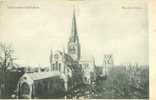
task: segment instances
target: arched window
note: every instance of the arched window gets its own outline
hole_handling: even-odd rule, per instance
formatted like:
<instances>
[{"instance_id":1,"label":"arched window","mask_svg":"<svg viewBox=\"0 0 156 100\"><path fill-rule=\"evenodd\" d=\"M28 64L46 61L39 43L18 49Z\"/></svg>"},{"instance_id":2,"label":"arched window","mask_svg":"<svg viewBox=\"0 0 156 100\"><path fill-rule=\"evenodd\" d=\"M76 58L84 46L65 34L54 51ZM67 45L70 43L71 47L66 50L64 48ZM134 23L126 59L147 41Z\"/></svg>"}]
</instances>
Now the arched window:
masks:
<instances>
[{"instance_id":1,"label":"arched window","mask_svg":"<svg viewBox=\"0 0 156 100\"><path fill-rule=\"evenodd\" d=\"M61 71L61 63L59 63L59 71Z\"/></svg>"},{"instance_id":2,"label":"arched window","mask_svg":"<svg viewBox=\"0 0 156 100\"><path fill-rule=\"evenodd\" d=\"M21 92L20 90L21 94L22 95L29 95L30 91L29 85L27 83L23 83L21 87Z\"/></svg>"},{"instance_id":3,"label":"arched window","mask_svg":"<svg viewBox=\"0 0 156 100\"><path fill-rule=\"evenodd\" d=\"M59 68L58 64L58 61L56 61L56 70L57 72L59 70L58 66Z\"/></svg>"},{"instance_id":4,"label":"arched window","mask_svg":"<svg viewBox=\"0 0 156 100\"><path fill-rule=\"evenodd\" d=\"M54 68L55 64L53 64L52 69L53 71L56 69Z\"/></svg>"}]
</instances>

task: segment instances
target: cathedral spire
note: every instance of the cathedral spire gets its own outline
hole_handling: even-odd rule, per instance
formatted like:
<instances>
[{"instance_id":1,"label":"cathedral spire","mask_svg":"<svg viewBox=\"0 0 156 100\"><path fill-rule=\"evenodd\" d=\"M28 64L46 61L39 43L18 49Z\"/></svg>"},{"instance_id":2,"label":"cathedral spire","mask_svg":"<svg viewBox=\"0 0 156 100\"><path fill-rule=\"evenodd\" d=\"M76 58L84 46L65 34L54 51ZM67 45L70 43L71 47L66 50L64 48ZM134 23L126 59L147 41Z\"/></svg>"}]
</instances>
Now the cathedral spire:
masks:
<instances>
[{"instance_id":1,"label":"cathedral spire","mask_svg":"<svg viewBox=\"0 0 156 100\"><path fill-rule=\"evenodd\" d=\"M72 27L71 34L73 35L71 35L73 39L72 39L74 42L78 40L78 34L77 29L76 18L75 13L75 9L73 9L73 14L72 23Z\"/></svg>"},{"instance_id":2,"label":"cathedral spire","mask_svg":"<svg viewBox=\"0 0 156 100\"><path fill-rule=\"evenodd\" d=\"M72 23L71 36L70 36L68 44L68 50L67 50L69 55L73 58L74 61L79 61L80 59L81 52L80 51L80 46L78 34L77 30L76 17L75 13L75 9L73 10Z\"/></svg>"}]
</instances>

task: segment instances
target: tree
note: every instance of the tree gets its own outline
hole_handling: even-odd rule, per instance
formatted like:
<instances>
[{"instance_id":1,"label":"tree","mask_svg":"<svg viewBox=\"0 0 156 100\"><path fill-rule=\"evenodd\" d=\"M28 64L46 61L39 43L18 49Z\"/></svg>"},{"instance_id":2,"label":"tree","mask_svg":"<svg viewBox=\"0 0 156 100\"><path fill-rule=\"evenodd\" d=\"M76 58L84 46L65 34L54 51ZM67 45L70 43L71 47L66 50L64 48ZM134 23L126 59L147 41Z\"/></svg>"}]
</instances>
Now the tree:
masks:
<instances>
[{"instance_id":1,"label":"tree","mask_svg":"<svg viewBox=\"0 0 156 100\"><path fill-rule=\"evenodd\" d=\"M0 84L1 82L0 87L2 90L2 97L5 98L6 94L6 79L7 71L11 66L12 68L13 62L15 59L14 54L14 50L13 50L11 45L3 44L5 43L0 43L0 71L1 75L0 80L1 81Z\"/></svg>"},{"instance_id":2,"label":"tree","mask_svg":"<svg viewBox=\"0 0 156 100\"><path fill-rule=\"evenodd\" d=\"M113 67L109 72L107 79L105 80L100 79L96 81L95 94L96 94L95 96L96 98L115 99L113 98L120 99L148 99L149 97L149 67L147 66L141 66L137 67L132 65L128 67L123 66ZM94 98L94 95L93 96Z\"/></svg>"}]
</instances>

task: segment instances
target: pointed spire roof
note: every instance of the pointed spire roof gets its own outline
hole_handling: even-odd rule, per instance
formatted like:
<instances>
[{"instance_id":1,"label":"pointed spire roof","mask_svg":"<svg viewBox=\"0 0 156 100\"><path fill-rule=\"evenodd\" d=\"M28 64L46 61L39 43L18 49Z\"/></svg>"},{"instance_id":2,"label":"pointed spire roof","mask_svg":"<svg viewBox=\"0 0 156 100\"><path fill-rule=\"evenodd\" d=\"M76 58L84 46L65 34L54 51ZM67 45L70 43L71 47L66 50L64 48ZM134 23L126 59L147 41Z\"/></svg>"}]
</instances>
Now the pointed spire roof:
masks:
<instances>
[{"instance_id":1,"label":"pointed spire roof","mask_svg":"<svg viewBox=\"0 0 156 100\"><path fill-rule=\"evenodd\" d=\"M75 14L75 10L74 8L73 13L72 24L71 37L74 42L77 40L78 40L78 34L77 29L76 18Z\"/></svg>"}]
</instances>

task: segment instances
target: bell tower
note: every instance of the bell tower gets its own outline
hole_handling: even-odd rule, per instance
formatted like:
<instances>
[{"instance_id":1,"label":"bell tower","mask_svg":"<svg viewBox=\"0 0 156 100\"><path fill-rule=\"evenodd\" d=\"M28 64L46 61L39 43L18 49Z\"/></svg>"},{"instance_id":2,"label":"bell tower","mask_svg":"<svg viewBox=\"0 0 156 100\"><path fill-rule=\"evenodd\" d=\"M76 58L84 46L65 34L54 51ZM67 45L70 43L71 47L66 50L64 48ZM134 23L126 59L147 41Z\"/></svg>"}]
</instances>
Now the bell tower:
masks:
<instances>
[{"instance_id":1,"label":"bell tower","mask_svg":"<svg viewBox=\"0 0 156 100\"><path fill-rule=\"evenodd\" d=\"M69 55L71 56L73 60L78 62L80 59L81 53L80 48L81 50L80 46L78 34L77 30L76 21L75 10L73 11L72 24L71 35L69 39L67 49L69 50L67 50Z\"/></svg>"}]
</instances>

